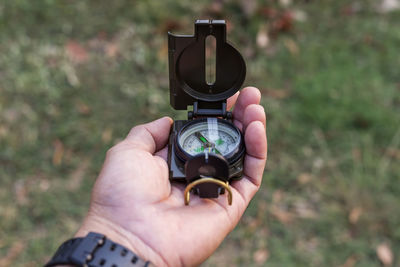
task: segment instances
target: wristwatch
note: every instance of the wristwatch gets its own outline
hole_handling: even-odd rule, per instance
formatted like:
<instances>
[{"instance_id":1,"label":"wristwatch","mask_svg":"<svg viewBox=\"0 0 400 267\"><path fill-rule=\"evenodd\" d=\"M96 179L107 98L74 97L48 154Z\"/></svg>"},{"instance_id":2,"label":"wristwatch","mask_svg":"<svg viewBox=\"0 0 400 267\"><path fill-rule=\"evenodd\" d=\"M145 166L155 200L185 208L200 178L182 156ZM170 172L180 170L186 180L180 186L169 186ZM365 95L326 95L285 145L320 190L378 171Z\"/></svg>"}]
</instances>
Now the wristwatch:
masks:
<instances>
[{"instance_id":1,"label":"wristwatch","mask_svg":"<svg viewBox=\"0 0 400 267\"><path fill-rule=\"evenodd\" d=\"M73 238L63 243L58 249L53 258L44 266L47 267L62 265L71 265L85 267L147 267L154 266L148 261L144 261L131 251L124 247L108 239L104 235L94 232L90 232L85 238Z\"/></svg>"}]
</instances>

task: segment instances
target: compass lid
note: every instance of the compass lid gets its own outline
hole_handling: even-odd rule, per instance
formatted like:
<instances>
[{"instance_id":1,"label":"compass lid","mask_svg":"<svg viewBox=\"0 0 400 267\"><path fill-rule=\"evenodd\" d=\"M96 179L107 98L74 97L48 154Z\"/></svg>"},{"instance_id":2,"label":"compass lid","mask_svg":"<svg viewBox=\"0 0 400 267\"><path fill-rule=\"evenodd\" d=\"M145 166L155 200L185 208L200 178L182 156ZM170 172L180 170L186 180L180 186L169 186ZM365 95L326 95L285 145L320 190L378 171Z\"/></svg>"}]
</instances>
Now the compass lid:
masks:
<instances>
[{"instance_id":1,"label":"compass lid","mask_svg":"<svg viewBox=\"0 0 400 267\"><path fill-rule=\"evenodd\" d=\"M170 102L173 108L180 110L187 109L187 105L192 105L198 101L213 104L217 102L223 102L238 91L245 80L246 68L244 60L239 52L231 45L226 40L226 25L224 20L197 20L195 23L195 31L194 35L175 35L168 32L169 64L170 92ZM206 82L206 37L213 36L216 42L216 48L215 81L211 83Z\"/></svg>"}]
</instances>

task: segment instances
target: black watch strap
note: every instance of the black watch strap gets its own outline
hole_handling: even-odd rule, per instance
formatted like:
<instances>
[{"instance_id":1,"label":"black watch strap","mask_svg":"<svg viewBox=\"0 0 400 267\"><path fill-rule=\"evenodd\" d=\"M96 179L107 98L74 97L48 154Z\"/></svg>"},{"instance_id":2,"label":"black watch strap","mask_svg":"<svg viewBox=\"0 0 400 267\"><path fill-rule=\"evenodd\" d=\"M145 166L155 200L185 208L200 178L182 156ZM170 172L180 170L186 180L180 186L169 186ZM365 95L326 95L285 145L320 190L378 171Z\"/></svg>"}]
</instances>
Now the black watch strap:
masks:
<instances>
[{"instance_id":1,"label":"black watch strap","mask_svg":"<svg viewBox=\"0 0 400 267\"><path fill-rule=\"evenodd\" d=\"M144 261L131 251L120 245L111 241L101 234L90 232L85 238L76 238L68 240L61 245L53 257L45 266L46 267L61 265L71 265L87 267L129 267L133 266L138 267L150 267L151 265L149 261Z\"/></svg>"}]
</instances>

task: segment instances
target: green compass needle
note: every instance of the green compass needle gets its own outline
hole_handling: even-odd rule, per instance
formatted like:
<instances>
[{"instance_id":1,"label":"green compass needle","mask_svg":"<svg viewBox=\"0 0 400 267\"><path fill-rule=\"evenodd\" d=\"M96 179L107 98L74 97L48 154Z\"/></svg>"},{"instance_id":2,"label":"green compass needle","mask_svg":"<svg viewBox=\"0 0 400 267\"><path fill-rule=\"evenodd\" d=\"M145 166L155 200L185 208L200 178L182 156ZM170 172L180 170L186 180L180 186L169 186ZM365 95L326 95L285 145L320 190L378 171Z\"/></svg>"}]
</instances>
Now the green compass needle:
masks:
<instances>
[{"instance_id":1,"label":"green compass needle","mask_svg":"<svg viewBox=\"0 0 400 267\"><path fill-rule=\"evenodd\" d=\"M222 155L222 153L216 148L214 143L209 141L206 137L199 132L196 132L195 135L206 147L213 148L216 153Z\"/></svg>"},{"instance_id":2,"label":"green compass needle","mask_svg":"<svg viewBox=\"0 0 400 267\"><path fill-rule=\"evenodd\" d=\"M221 145L225 142L220 138L215 141L217 145Z\"/></svg>"},{"instance_id":3,"label":"green compass needle","mask_svg":"<svg viewBox=\"0 0 400 267\"><path fill-rule=\"evenodd\" d=\"M202 142L206 144L210 142L206 141L208 140L206 139L202 136L201 137L201 133L199 137L199 138Z\"/></svg>"},{"instance_id":4,"label":"green compass needle","mask_svg":"<svg viewBox=\"0 0 400 267\"><path fill-rule=\"evenodd\" d=\"M222 155L222 154L218 149L214 147L215 152L218 154Z\"/></svg>"},{"instance_id":5,"label":"green compass needle","mask_svg":"<svg viewBox=\"0 0 400 267\"><path fill-rule=\"evenodd\" d=\"M193 150L196 152L199 153L204 151L204 147L202 146L200 147L199 147Z\"/></svg>"},{"instance_id":6,"label":"green compass needle","mask_svg":"<svg viewBox=\"0 0 400 267\"><path fill-rule=\"evenodd\" d=\"M208 147L211 147L213 144L209 141L208 140L206 137L199 132L196 132L195 135L200 141Z\"/></svg>"}]
</instances>

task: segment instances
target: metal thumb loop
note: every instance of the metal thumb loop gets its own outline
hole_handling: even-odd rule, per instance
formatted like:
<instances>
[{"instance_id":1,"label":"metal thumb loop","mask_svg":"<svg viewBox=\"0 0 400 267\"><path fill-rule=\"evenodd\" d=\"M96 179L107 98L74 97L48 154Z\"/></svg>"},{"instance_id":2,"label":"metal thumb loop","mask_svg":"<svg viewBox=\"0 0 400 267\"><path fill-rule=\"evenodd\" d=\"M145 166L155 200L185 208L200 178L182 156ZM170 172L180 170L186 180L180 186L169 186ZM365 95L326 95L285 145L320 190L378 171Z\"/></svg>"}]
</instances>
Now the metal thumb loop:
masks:
<instances>
[{"instance_id":1,"label":"metal thumb loop","mask_svg":"<svg viewBox=\"0 0 400 267\"><path fill-rule=\"evenodd\" d=\"M197 185L205 183L213 183L218 185L226 189L228 193L228 204L231 205L232 205L232 192L230 188L229 184L227 181L226 183L220 180L214 178L206 177L207 178L202 178L194 181L187 185L184 192L185 201L185 205L189 205L190 197L190 193L191 189L195 187Z\"/></svg>"}]
</instances>

